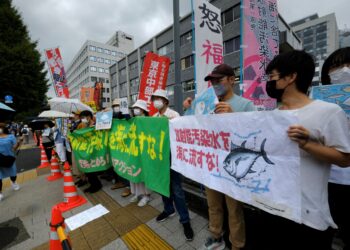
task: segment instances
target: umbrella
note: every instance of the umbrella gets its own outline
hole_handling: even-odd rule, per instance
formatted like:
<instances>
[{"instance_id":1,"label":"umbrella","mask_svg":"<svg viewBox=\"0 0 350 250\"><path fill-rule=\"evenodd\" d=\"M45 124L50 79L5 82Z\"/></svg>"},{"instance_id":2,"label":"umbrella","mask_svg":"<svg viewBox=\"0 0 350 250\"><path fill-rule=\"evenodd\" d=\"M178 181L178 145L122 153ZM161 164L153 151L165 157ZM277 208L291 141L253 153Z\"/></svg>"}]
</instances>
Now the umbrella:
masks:
<instances>
[{"instance_id":1,"label":"umbrella","mask_svg":"<svg viewBox=\"0 0 350 250\"><path fill-rule=\"evenodd\" d=\"M58 111L52 110L48 110L46 111L42 111L44 112L40 113L38 117L55 118L65 118L74 117L72 116L74 115L65 113Z\"/></svg>"},{"instance_id":2,"label":"umbrella","mask_svg":"<svg viewBox=\"0 0 350 250\"><path fill-rule=\"evenodd\" d=\"M86 110L93 112L93 110L87 105L81 102L80 100L76 99L71 99L59 97L55 97L57 98L53 98L48 101L50 106L51 110L60 111L60 112L69 113Z\"/></svg>"},{"instance_id":3,"label":"umbrella","mask_svg":"<svg viewBox=\"0 0 350 250\"><path fill-rule=\"evenodd\" d=\"M14 110L8 106L1 102L0 103L0 109L3 110L13 112L15 112L15 110Z\"/></svg>"},{"instance_id":4,"label":"umbrella","mask_svg":"<svg viewBox=\"0 0 350 250\"><path fill-rule=\"evenodd\" d=\"M53 127L55 125L51 120L47 119L34 119L36 120L32 120L29 124L29 127L32 128L33 132L35 130L41 130L45 129L44 125L47 124L49 124L50 127Z\"/></svg>"}]
</instances>

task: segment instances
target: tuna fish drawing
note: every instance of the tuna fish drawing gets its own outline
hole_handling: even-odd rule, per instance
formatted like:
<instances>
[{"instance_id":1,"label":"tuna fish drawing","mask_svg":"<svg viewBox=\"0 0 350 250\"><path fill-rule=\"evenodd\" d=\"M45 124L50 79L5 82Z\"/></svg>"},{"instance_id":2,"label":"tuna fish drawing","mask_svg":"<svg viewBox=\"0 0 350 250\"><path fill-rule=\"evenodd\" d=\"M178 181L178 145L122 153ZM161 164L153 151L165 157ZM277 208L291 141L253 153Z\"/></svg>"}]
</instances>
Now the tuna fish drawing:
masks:
<instances>
[{"instance_id":1,"label":"tuna fish drawing","mask_svg":"<svg viewBox=\"0 0 350 250\"><path fill-rule=\"evenodd\" d=\"M266 141L266 137L262 142L260 149L260 151L256 151L245 147L246 141L244 141L239 147L231 142L231 150L223 162L223 166L226 172L237 180L238 182L249 174L257 172L252 169L256 161L260 157L262 157L266 163L273 165L275 164L267 158L267 155L264 149Z\"/></svg>"}]
</instances>

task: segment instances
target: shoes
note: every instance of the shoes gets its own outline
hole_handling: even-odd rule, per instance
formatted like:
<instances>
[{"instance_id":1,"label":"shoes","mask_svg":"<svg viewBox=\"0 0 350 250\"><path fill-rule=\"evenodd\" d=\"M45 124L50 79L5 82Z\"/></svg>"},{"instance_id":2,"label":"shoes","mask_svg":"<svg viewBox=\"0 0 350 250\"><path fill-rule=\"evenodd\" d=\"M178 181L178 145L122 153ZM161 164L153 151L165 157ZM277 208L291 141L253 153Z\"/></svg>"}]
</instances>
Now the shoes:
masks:
<instances>
[{"instance_id":1,"label":"shoes","mask_svg":"<svg viewBox=\"0 0 350 250\"><path fill-rule=\"evenodd\" d=\"M85 189L84 188L84 192L93 193L97 192L103 187L101 186L91 186L89 187Z\"/></svg>"},{"instance_id":2,"label":"shoes","mask_svg":"<svg viewBox=\"0 0 350 250\"><path fill-rule=\"evenodd\" d=\"M99 177L102 179L106 179L104 180L111 181L113 178L113 176L109 174L103 174Z\"/></svg>"},{"instance_id":3,"label":"shoes","mask_svg":"<svg viewBox=\"0 0 350 250\"><path fill-rule=\"evenodd\" d=\"M12 189L16 191L18 191L20 188L20 186L16 183L12 183Z\"/></svg>"},{"instance_id":4,"label":"shoes","mask_svg":"<svg viewBox=\"0 0 350 250\"><path fill-rule=\"evenodd\" d=\"M129 189L128 187L124 189L121 195L123 197L127 197L131 194L130 187Z\"/></svg>"},{"instance_id":5,"label":"shoes","mask_svg":"<svg viewBox=\"0 0 350 250\"><path fill-rule=\"evenodd\" d=\"M0 193L0 202L2 200L4 196L2 195L4 194Z\"/></svg>"},{"instance_id":6,"label":"shoes","mask_svg":"<svg viewBox=\"0 0 350 250\"><path fill-rule=\"evenodd\" d=\"M111 188L111 190L119 189L127 186L125 184L121 182L118 182L114 184Z\"/></svg>"},{"instance_id":7,"label":"shoes","mask_svg":"<svg viewBox=\"0 0 350 250\"><path fill-rule=\"evenodd\" d=\"M217 239L213 237L208 237L210 238L207 238L206 242L202 249L211 250L221 250L225 249L225 242L222 237L221 237Z\"/></svg>"},{"instance_id":8,"label":"shoes","mask_svg":"<svg viewBox=\"0 0 350 250\"><path fill-rule=\"evenodd\" d=\"M156 221L158 222L162 222L169 218L170 217L174 216L176 214L175 210L172 214L169 214L164 211L162 213L157 216Z\"/></svg>"},{"instance_id":9,"label":"shoes","mask_svg":"<svg viewBox=\"0 0 350 250\"><path fill-rule=\"evenodd\" d=\"M137 195L133 195L129 200L130 203L133 203L138 201L138 196Z\"/></svg>"},{"instance_id":10,"label":"shoes","mask_svg":"<svg viewBox=\"0 0 350 250\"><path fill-rule=\"evenodd\" d=\"M184 230L184 234L186 238L187 241L192 241L193 239L194 233L191 226L190 222L185 223L183 224Z\"/></svg>"},{"instance_id":11,"label":"shoes","mask_svg":"<svg viewBox=\"0 0 350 250\"><path fill-rule=\"evenodd\" d=\"M76 184L78 188L79 187L83 186L87 184L87 181L85 181L81 179L79 181L75 182L75 186Z\"/></svg>"},{"instance_id":12,"label":"shoes","mask_svg":"<svg viewBox=\"0 0 350 250\"><path fill-rule=\"evenodd\" d=\"M144 195L140 201L139 201L137 205L140 207L142 207L146 205L150 200L150 197L148 195Z\"/></svg>"}]
</instances>

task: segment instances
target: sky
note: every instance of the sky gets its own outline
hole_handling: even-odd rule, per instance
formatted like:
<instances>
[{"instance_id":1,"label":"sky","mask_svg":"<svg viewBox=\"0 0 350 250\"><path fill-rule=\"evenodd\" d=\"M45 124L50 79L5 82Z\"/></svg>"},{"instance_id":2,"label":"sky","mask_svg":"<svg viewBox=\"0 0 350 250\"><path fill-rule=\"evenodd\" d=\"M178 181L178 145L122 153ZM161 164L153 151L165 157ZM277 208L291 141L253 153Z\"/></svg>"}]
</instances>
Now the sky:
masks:
<instances>
[{"instance_id":1,"label":"sky","mask_svg":"<svg viewBox=\"0 0 350 250\"><path fill-rule=\"evenodd\" d=\"M141 45L168 26L172 24L172 0L13 0L13 4L19 11L28 29L30 36L33 41L38 41L38 48L42 55L44 61L44 49L59 46L61 51L64 63L67 67L74 56L86 40L92 40L100 42L106 42L116 30L121 30L133 36L134 36L135 48ZM350 28L350 17L349 13L350 5L350 0L277 0L278 8L281 15L288 23L316 13L320 16L323 16L335 12L339 29ZM191 0L180 0L180 16L184 16L190 12L191 4ZM54 92L51 84L48 94L48 96L54 96Z\"/></svg>"}]
</instances>

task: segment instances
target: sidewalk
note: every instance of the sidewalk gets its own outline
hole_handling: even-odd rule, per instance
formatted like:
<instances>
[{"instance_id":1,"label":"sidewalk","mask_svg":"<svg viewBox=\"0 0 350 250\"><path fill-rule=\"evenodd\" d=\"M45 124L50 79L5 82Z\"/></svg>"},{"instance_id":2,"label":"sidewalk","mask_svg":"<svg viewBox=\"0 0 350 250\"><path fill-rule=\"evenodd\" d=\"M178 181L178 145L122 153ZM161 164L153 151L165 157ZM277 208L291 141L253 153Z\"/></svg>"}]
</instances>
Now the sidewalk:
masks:
<instances>
[{"instance_id":1,"label":"sidewalk","mask_svg":"<svg viewBox=\"0 0 350 250\"><path fill-rule=\"evenodd\" d=\"M120 197L122 190L110 190L111 183L104 181L102 190L94 194L85 195L79 190L79 194L85 196L89 202L82 206L62 214L66 219L96 204L102 204L111 212L104 216L84 226L69 233L74 249L198 249L202 246L209 234L207 227L207 220L195 213L190 212L191 221L195 236L193 241L187 242L183 234L183 228L179 221L179 217L175 216L164 222L159 223L155 221L155 217L162 211L163 207L161 197L153 192L151 202L141 209L135 204L129 204L129 197L125 198ZM7 245L4 249L48 249L49 231L49 224L51 217L51 207L63 200L63 179L52 182L46 180L47 174L37 175L36 169L19 174L18 179L22 190L16 191L11 190L9 180L4 181L4 200L0 202L0 227L3 222L16 218L23 222L24 227L13 242Z\"/></svg>"}]
</instances>

